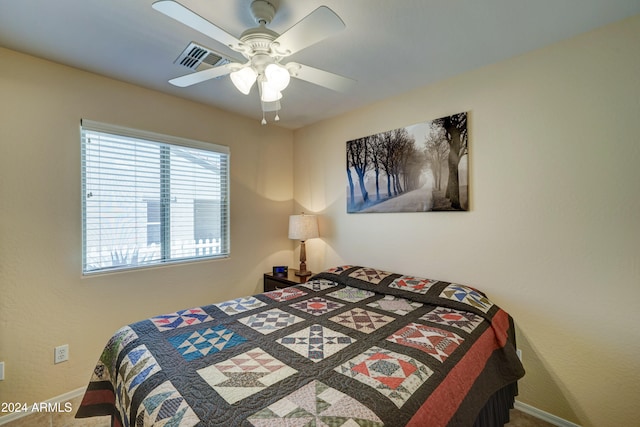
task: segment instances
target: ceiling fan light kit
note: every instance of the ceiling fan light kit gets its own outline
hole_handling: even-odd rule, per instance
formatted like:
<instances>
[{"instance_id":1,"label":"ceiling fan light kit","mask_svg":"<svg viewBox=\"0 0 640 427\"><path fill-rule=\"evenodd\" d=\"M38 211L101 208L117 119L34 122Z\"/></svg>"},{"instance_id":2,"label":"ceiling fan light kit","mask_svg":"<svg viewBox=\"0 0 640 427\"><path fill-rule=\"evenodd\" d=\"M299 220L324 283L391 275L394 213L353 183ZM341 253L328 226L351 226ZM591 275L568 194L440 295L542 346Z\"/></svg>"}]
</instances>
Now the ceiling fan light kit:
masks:
<instances>
[{"instance_id":1,"label":"ceiling fan light kit","mask_svg":"<svg viewBox=\"0 0 640 427\"><path fill-rule=\"evenodd\" d=\"M261 101L266 102L274 102L282 99L282 92L278 90L275 86L265 79L260 82L260 95Z\"/></svg>"},{"instance_id":2,"label":"ceiling fan light kit","mask_svg":"<svg viewBox=\"0 0 640 427\"><path fill-rule=\"evenodd\" d=\"M255 70L251 67L243 67L238 70L230 73L230 77L235 87L243 94L248 95L250 91L258 76Z\"/></svg>"},{"instance_id":3,"label":"ceiling fan light kit","mask_svg":"<svg viewBox=\"0 0 640 427\"><path fill-rule=\"evenodd\" d=\"M354 83L352 79L295 62L281 63L283 59L332 35L345 28L344 22L329 8L322 6L316 9L283 33L279 34L265 27L274 19L276 9L273 4L265 0L255 0L251 3L250 10L258 26L244 31L239 39L177 2L173 0L159 0L151 6L156 10L227 46L244 56L247 62L238 61L219 65L215 67L172 79L168 81L175 86L184 87L229 74L233 85L243 94L248 95L257 81L263 115L261 123L266 124L265 112L276 111L275 120L279 120L278 112L281 106L282 91L287 88L292 77L337 91L345 91Z\"/></svg>"},{"instance_id":4,"label":"ceiling fan light kit","mask_svg":"<svg viewBox=\"0 0 640 427\"><path fill-rule=\"evenodd\" d=\"M288 85L290 81L290 75L289 70L281 65L274 63L268 65L265 69L264 74L266 81L271 85L278 91L284 90Z\"/></svg>"}]
</instances>

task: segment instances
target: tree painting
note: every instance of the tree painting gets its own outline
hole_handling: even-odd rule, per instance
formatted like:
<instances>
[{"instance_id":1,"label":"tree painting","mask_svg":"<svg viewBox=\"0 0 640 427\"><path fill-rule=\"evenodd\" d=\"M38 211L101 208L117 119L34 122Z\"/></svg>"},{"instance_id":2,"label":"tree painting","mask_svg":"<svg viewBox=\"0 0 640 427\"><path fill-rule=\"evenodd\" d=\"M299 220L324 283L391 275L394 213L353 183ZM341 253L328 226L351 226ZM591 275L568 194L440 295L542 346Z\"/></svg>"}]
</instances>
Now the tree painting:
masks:
<instances>
[{"instance_id":1,"label":"tree painting","mask_svg":"<svg viewBox=\"0 0 640 427\"><path fill-rule=\"evenodd\" d=\"M348 183L347 194L347 212L352 213L386 212L463 211L468 210L468 146L467 113L463 112L428 122L421 123L348 141L346 148L346 162Z\"/></svg>"}]
</instances>

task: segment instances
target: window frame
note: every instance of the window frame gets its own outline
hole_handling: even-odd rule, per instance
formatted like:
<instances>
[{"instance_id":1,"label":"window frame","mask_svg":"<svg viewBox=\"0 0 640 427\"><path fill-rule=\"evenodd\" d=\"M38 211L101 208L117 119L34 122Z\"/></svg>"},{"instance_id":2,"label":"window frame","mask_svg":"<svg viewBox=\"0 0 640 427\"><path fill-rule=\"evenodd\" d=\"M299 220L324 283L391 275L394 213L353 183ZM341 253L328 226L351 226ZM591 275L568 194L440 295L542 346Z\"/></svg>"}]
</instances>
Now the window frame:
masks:
<instances>
[{"instance_id":1,"label":"window frame","mask_svg":"<svg viewBox=\"0 0 640 427\"><path fill-rule=\"evenodd\" d=\"M81 194L82 262L81 267L83 276L88 276L128 270L135 270L216 259L225 259L230 257L231 250L230 233L230 163L231 159L229 147L217 144L103 123L89 120L83 118L80 122L81 168ZM165 226L160 232L161 238L159 259L135 265L122 265L89 269L88 254L87 200L91 189L87 187L87 151L85 147L91 135L106 134L118 138L131 139L132 144L148 143L159 146L159 160L157 169L158 179L162 180L167 177L165 165L166 160L165 155L172 147L200 150L220 155L221 169L216 177L220 182L219 218L220 230L220 249L219 253L204 252L196 249L195 255L190 256L172 257L171 250L172 240L170 236L171 223ZM160 207L160 215L169 218L170 203L166 203L167 208ZM148 207L152 197L142 199L139 203L145 203ZM101 254L106 250L107 245L100 245ZM191 212L191 220L194 221L195 212ZM176 182L169 177L169 185ZM137 224L132 230L143 228ZM144 227L148 230L148 212L147 222ZM161 192L158 201L163 197ZM195 198L195 194L193 204L195 210ZM146 240L149 246L148 235ZM202 158L198 163L203 163ZM159 201L160 206L164 204ZM183 220L187 217L185 213ZM164 183L161 188L165 187Z\"/></svg>"}]
</instances>

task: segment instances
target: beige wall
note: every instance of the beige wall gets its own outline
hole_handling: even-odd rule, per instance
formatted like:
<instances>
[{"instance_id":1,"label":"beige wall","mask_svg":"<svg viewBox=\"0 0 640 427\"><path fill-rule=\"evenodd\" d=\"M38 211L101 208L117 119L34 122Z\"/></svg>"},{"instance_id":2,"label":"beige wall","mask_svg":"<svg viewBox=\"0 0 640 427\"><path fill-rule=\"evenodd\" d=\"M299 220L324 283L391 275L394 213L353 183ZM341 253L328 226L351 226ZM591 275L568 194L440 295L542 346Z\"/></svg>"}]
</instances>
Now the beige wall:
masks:
<instances>
[{"instance_id":1,"label":"beige wall","mask_svg":"<svg viewBox=\"0 0 640 427\"><path fill-rule=\"evenodd\" d=\"M287 238L287 220L293 209L292 132L172 97L0 48L0 360L5 362L5 380L0 382L0 402L38 402L86 386L97 358L110 335L122 325L151 316L255 293L262 290L262 273L275 264L288 263L292 258L292 244ZM79 120L83 118L231 146L231 259L203 262L85 278L81 278L80 169ZM70 361L53 365L53 348L62 344L70 344Z\"/></svg>"},{"instance_id":2,"label":"beige wall","mask_svg":"<svg viewBox=\"0 0 640 427\"><path fill-rule=\"evenodd\" d=\"M459 76L295 132L294 171L296 207L321 214L321 238L307 242L308 265L314 270L341 263L353 263L478 286L515 317L527 374L520 386L520 401L584 426L634 426L640 418L640 327L640 97L640 16L520 57ZM345 141L359 137L460 112L469 111L471 211L460 213L346 214Z\"/></svg>"}]
</instances>

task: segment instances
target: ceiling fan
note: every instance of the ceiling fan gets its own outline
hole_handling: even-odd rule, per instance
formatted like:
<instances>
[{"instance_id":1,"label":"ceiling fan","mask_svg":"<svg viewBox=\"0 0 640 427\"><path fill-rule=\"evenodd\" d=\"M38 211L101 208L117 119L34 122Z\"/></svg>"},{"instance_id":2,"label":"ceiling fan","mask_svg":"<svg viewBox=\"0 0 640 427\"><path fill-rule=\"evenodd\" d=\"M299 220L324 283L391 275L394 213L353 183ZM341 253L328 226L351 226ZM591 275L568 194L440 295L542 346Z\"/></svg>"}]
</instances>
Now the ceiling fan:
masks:
<instances>
[{"instance_id":1,"label":"ceiling fan","mask_svg":"<svg viewBox=\"0 0 640 427\"><path fill-rule=\"evenodd\" d=\"M184 87L229 74L234 86L246 96L257 82L263 113L262 124L266 124L265 111L276 111L275 120L279 120L280 101L283 91L289 83L290 77L296 78L337 91L346 91L355 81L346 77L295 62L281 63L283 59L303 49L323 40L346 27L344 23L332 10L325 6L320 6L280 35L266 27L274 17L277 9L267 0L253 0L249 9L259 26L246 30L237 38L174 0L160 0L152 4L152 8L188 26L242 54L247 62L231 62L169 80L175 86Z\"/></svg>"}]
</instances>

